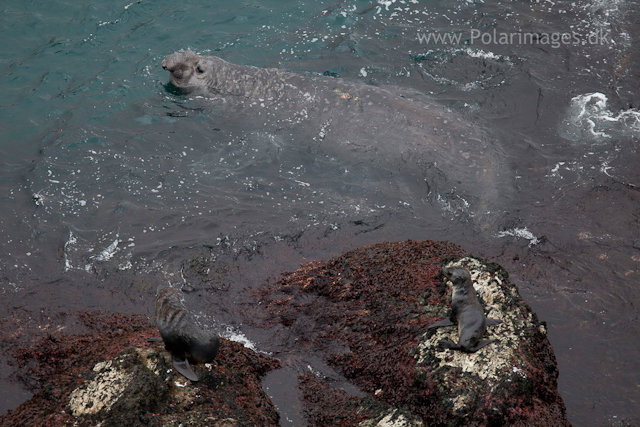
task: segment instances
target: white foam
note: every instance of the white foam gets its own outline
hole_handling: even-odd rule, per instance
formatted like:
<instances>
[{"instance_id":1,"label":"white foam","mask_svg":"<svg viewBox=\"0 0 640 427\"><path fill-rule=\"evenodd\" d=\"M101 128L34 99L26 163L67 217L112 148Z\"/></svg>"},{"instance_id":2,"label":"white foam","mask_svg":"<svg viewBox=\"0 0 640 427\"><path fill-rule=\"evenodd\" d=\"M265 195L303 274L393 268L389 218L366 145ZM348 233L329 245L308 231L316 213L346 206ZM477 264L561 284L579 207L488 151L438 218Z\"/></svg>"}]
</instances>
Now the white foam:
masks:
<instances>
[{"instance_id":1,"label":"white foam","mask_svg":"<svg viewBox=\"0 0 640 427\"><path fill-rule=\"evenodd\" d=\"M226 325L225 331L220 334L220 336L232 341L238 342L242 344L246 347L256 352L258 352L257 348L255 343L248 339L245 334L241 332L236 330L232 326Z\"/></svg>"},{"instance_id":2,"label":"white foam","mask_svg":"<svg viewBox=\"0 0 640 427\"><path fill-rule=\"evenodd\" d=\"M397 0L378 0L378 4L384 6L385 6L385 10L389 11L389 6L393 5L396 1Z\"/></svg>"},{"instance_id":3,"label":"white foam","mask_svg":"<svg viewBox=\"0 0 640 427\"><path fill-rule=\"evenodd\" d=\"M40 193L37 192L33 194L32 199L33 199L36 206L44 206L44 196Z\"/></svg>"},{"instance_id":4,"label":"white foam","mask_svg":"<svg viewBox=\"0 0 640 427\"><path fill-rule=\"evenodd\" d=\"M640 112L636 110L627 110L615 114L609 108L607 96L603 93L595 92L572 97L564 125L560 135L572 141L581 141L586 137L593 141L600 141L611 138L613 131L629 135L640 135Z\"/></svg>"},{"instance_id":5,"label":"white foam","mask_svg":"<svg viewBox=\"0 0 640 427\"><path fill-rule=\"evenodd\" d=\"M132 6L139 3L142 3L142 0L138 0L140 1L136 1L129 4L124 7L124 11L125 10L129 9Z\"/></svg>"},{"instance_id":6,"label":"white foam","mask_svg":"<svg viewBox=\"0 0 640 427\"><path fill-rule=\"evenodd\" d=\"M116 238L113 243L110 244L110 245L94 258L97 261L107 261L111 259L115 254L118 250L118 245L120 241L117 235Z\"/></svg>"},{"instance_id":7,"label":"white foam","mask_svg":"<svg viewBox=\"0 0 640 427\"><path fill-rule=\"evenodd\" d=\"M529 240L529 247L538 244L540 241L534 234L525 227L523 228L515 228L510 230L502 231L498 233L498 237L502 238L503 237L510 236L518 238L524 238Z\"/></svg>"},{"instance_id":8,"label":"white foam","mask_svg":"<svg viewBox=\"0 0 640 427\"><path fill-rule=\"evenodd\" d=\"M504 61L509 59L502 55L497 55L492 52L487 52L483 50L479 49L473 49L469 47L467 49L461 50L471 57L476 58L495 60Z\"/></svg>"},{"instance_id":9,"label":"white foam","mask_svg":"<svg viewBox=\"0 0 640 427\"><path fill-rule=\"evenodd\" d=\"M64 254L65 268L64 270L65 272L73 268L73 267L69 258L68 255L67 251L69 247L70 246L76 243L77 243L77 238L72 234L74 233L70 231L68 240L65 242L64 247Z\"/></svg>"}]
</instances>

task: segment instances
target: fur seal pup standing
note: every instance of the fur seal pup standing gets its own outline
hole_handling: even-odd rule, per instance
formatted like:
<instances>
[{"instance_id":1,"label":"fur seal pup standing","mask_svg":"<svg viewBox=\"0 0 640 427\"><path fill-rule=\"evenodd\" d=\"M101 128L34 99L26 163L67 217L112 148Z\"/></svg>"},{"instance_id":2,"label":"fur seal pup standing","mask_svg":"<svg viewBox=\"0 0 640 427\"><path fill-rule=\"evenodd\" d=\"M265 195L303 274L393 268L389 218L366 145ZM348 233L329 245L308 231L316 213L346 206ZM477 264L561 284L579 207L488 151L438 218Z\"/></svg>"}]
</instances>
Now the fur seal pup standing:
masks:
<instances>
[{"instance_id":1,"label":"fur seal pup standing","mask_svg":"<svg viewBox=\"0 0 640 427\"><path fill-rule=\"evenodd\" d=\"M198 381L198 378L189 365L189 360L193 363L208 363L213 361L218 353L219 345L219 338L215 333L200 328L193 317L181 302L177 291L171 287L160 287L157 292L155 311L156 323L166 347L171 354L173 367L181 374L191 381Z\"/></svg>"},{"instance_id":2,"label":"fur seal pup standing","mask_svg":"<svg viewBox=\"0 0 640 427\"><path fill-rule=\"evenodd\" d=\"M439 340L439 346L443 348L449 348L471 353L476 351L496 340L481 340L487 326L498 324L502 321L495 319L486 319L483 309L479 301L468 270L460 267L443 267L441 271L444 276L453 282L452 310L449 317L428 327L428 329L458 324L459 340L457 344L450 341Z\"/></svg>"}]
</instances>

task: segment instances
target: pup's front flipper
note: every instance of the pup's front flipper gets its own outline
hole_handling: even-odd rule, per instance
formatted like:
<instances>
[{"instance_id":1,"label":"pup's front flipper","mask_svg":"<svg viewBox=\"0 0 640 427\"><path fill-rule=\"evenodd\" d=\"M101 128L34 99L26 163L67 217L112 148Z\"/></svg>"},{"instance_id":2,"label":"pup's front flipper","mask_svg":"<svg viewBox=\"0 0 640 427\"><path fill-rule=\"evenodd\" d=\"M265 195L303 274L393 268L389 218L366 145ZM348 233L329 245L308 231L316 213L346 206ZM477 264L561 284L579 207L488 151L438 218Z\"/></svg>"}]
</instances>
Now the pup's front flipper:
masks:
<instances>
[{"instance_id":1,"label":"pup's front flipper","mask_svg":"<svg viewBox=\"0 0 640 427\"><path fill-rule=\"evenodd\" d=\"M438 343L438 348L442 350L443 349L447 348L457 350L462 350L462 348L458 346L459 345L455 343L450 341L440 340Z\"/></svg>"},{"instance_id":2,"label":"pup's front flipper","mask_svg":"<svg viewBox=\"0 0 640 427\"><path fill-rule=\"evenodd\" d=\"M491 326L501 324L502 322L501 320L488 318L486 320L486 326Z\"/></svg>"},{"instance_id":3,"label":"pup's front flipper","mask_svg":"<svg viewBox=\"0 0 640 427\"><path fill-rule=\"evenodd\" d=\"M456 324L449 319L451 318L446 318L429 326L427 329L435 328L437 327L441 327L452 326Z\"/></svg>"},{"instance_id":4,"label":"pup's front flipper","mask_svg":"<svg viewBox=\"0 0 640 427\"><path fill-rule=\"evenodd\" d=\"M468 352L472 352L472 353L477 351L483 347L495 341L496 340L482 340L472 347L468 349Z\"/></svg>"},{"instance_id":5,"label":"pup's front flipper","mask_svg":"<svg viewBox=\"0 0 640 427\"><path fill-rule=\"evenodd\" d=\"M471 347L463 347L453 342L449 341L442 340L438 342L438 347L441 349L446 349L446 348L454 350L458 350L469 353L473 353L496 340L483 340L477 343Z\"/></svg>"},{"instance_id":6,"label":"pup's front flipper","mask_svg":"<svg viewBox=\"0 0 640 427\"><path fill-rule=\"evenodd\" d=\"M195 382L199 380L198 378L189 365L188 361L187 359L183 359L172 354L172 362L174 369L188 379Z\"/></svg>"}]
</instances>

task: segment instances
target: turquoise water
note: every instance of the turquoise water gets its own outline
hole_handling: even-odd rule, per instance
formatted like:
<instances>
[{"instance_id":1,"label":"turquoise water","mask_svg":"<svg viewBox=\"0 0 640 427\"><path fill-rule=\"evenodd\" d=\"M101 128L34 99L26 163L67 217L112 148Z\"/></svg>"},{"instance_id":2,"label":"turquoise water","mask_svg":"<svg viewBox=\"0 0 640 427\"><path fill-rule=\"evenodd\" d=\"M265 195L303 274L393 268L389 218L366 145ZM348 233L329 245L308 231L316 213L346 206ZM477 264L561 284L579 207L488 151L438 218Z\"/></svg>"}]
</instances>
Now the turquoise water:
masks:
<instances>
[{"instance_id":1,"label":"turquoise water","mask_svg":"<svg viewBox=\"0 0 640 427\"><path fill-rule=\"evenodd\" d=\"M125 110L132 104L148 100L151 92L158 94L166 80L158 64L168 52L189 47L197 50L238 51L231 59L249 59L257 65L274 63L268 57L279 53L284 47L282 36L309 20L309 13L297 4L278 3L280 10L292 10L285 24L269 25L272 13L267 4L253 3L227 5L221 2L189 2L178 6L172 2L5 2L2 7L2 35L13 42L3 48L2 66L4 78L2 82L4 123L12 123L9 136L3 140L3 147L15 145L15 141L35 136L47 128L57 127L66 123L105 122L116 112Z\"/></svg>"},{"instance_id":2,"label":"turquoise water","mask_svg":"<svg viewBox=\"0 0 640 427\"><path fill-rule=\"evenodd\" d=\"M157 93L167 79L159 66L161 59L172 51L189 48L201 52L215 52L231 61L261 66L277 66L292 60L323 57L322 50L344 32L342 26L348 26L350 32L363 18L353 12L368 2L355 2L351 5L337 5L331 2L312 2L312 8L302 2L199 2L128 2L5 2L2 7L2 35L13 42L3 47L3 115L8 122L15 122L10 135L4 142L19 140L26 135L33 136L43 129L73 120L95 122L106 121L110 116L109 112L125 110L131 104L148 100L150 93ZM326 8L337 7L333 12Z\"/></svg>"},{"instance_id":3,"label":"turquoise water","mask_svg":"<svg viewBox=\"0 0 640 427\"><path fill-rule=\"evenodd\" d=\"M633 26L634 4L622 2L487 2L427 1L134 2L128 1L92 2L4 2L0 7L0 31L4 42L0 59L0 225L0 287L7 320L16 306L35 318L42 311L54 316L89 309L149 314L154 290L135 278L157 277L198 295L186 297L220 333L252 341L260 350L284 351L243 316L244 291L309 259L326 259L367 243L408 239L448 239L506 266L536 312L547 322L560 367L560 390L575 425L610 425L638 418L637 341L638 294L638 145L639 127L636 34ZM489 216L453 192L426 197L425 185L409 171L393 169L398 159L378 158L363 148L345 156L312 148L304 142L317 123L285 137L227 101L188 98L172 88L160 63L169 53L188 49L235 63L331 77L426 94L485 133L499 156L509 188ZM574 31L583 37L578 45L471 43L471 31L539 34ZM212 284L189 283L189 267L196 258L217 259L221 268ZM419 33L462 34L462 44L420 43ZM6 378L5 411L27 396L18 383ZM600 30L610 34L607 44L589 44L587 35ZM483 182L463 184L482 192ZM442 176L451 180L456 174L445 169ZM13 370L2 365L5 378Z\"/></svg>"}]
</instances>

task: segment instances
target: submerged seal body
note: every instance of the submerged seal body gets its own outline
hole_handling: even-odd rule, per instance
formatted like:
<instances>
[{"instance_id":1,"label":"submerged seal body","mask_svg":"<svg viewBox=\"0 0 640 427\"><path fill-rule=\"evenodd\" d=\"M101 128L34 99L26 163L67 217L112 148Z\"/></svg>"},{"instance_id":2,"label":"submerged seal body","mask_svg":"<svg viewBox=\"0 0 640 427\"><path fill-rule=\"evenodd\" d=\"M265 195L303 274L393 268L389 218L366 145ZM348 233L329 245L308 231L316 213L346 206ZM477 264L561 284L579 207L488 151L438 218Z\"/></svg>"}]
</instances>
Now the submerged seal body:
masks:
<instances>
[{"instance_id":1,"label":"submerged seal body","mask_svg":"<svg viewBox=\"0 0 640 427\"><path fill-rule=\"evenodd\" d=\"M501 323L500 320L486 318L469 273L467 269L458 267L442 268L442 274L453 282L452 310L449 317L428 327L428 329L439 327L458 325L459 339L457 344L450 341L439 341L439 347L447 348L469 352L474 352L496 340L481 340L487 328L485 327Z\"/></svg>"},{"instance_id":2,"label":"submerged seal body","mask_svg":"<svg viewBox=\"0 0 640 427\"><path fill-rule=\"evenodd\" d=\"M193 363L210 363L215 359L219 348L219 338L215 333L200 328L180 300L177 291L171 287L158 288L155 309L155 320L167 350L171 353L173 366L180 374L193 381L198 381L198 378L189 365L189 360Z\"/></svg>"},{"instance_id":3,"label":"submerged seal body","mask_svg":"<svg viewBox=\"0 0 640 427\"><path fill-rule=\"evenodd\" d=\"M224 116L225 121L237 120L244 130L257 125L260 130L290 138L297 144L306 144L330 157L356 156L359 162L382 167L387 173L409 177L425 191L417 197L438 202L447 210L454 212L472 209L489 215L500 210L495 204L506 197L512 189L499 147L480 130L424 94L407 88L373 86L359 82L318 75L293 73L280 70L233 64L214 56L203 56L188 51L171 54L162 61L162 67L169 71L171 83L185 93L203 96L213 102L224 101L215 113ZM414 198L416 190L401 188Z\"/></svg>"}]
</instances>

